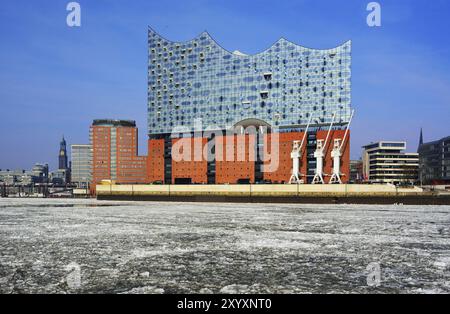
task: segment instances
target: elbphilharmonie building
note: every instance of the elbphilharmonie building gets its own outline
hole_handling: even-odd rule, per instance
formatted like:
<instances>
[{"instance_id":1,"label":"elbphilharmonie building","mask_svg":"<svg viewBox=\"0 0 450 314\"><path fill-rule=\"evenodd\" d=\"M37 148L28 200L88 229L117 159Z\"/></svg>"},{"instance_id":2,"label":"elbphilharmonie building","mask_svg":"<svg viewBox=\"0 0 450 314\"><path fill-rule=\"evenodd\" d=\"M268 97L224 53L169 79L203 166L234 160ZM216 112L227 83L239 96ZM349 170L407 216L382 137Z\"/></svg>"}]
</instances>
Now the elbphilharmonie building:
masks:
<instances>
[{"instance_id":1,"label":"elbphilharmonie building","mask_svg":"<svg viewBox=\"0 0 450 314\"><path fill-rule=\"evenodd\" d=\"M260 53L248 55L239 51L230 52L222 47L206 32L186 42L169 41L150 28L148 32L148 121L149 147L148 168L150 181L204 183L228 183L268 181L273 182L287 182L290 174L290 156L293 141L301 137L309 123L308 140L311 152L315 142L332 122L334 124L332 138L341 136L339 128L348 124L351 116L351 41L346 42L335 48L321 50L303 47L282 38ZM268 126L271 132L280 133L280 164L276 170L265 173L256 161L244 166L238 163L224 165L214 161L197 161L174 162L171 157L171 148L176 140L171 134L175 128L181 128L189 132L195 131L197 119L201 119L202 128L226 130L234 126L251 124ZM314 168L313 160L305 155L302 170L305 177L311 176ZM248 142L247 147L250 152L253 144Z\"/></svg>"}]
</instances>

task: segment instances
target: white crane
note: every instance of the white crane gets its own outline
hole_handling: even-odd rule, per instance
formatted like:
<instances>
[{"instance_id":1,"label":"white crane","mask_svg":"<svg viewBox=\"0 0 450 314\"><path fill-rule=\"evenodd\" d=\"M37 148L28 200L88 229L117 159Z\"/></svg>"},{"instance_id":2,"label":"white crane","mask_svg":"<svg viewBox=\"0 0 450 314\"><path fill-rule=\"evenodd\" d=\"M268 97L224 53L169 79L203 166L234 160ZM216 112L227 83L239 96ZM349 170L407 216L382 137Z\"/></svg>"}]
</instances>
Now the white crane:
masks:
<instances>
[{"instance_id":1,"label":"white crane","mask_svg":"<svg viewBox=\"0 0 450 314\"><path fill-rule=\"evenodd\" d=\"M312 181L312 184L324 184L323 173L323 167L324 149L326 148L330 134L331 130L333 126L336 114L335 112L332 117L332 121L329 128L325 141L323 140L317 140L317 147L315 153L314 151L314 156L316 159L316 169L314 177Z\"/></svg>"},{"instance_id":2,"label":"white crane","mask_svg":"<svg viewBox=\"0 0 450 314\"><path fill-rule=\"evenodd\" d=\"M343 151L344 145L345 145L349 129L351 123L354 115L354 109L351 114L349 122L347 125L346 130L344 134L344 138L342 140L340 139L334 139L334 145L333 149L331 153L331 157L333 158L333 168L332 175L330 179L329 184L342 184L341 176L342 174L340 171L341 162L341 158Z\"/></svg>"},{"instance_id":3,"label":"white crane","mask_svg":"<svg viewBox=\"0 0 450 314\"><path fill-rule=\"evenodd\" d=\"M304 181L300 179L301 174L300 173L300 161L302 157L302 151L304 144L312 118L312 115L311 115L306 128L305 131L302 141L294 141L293 144L293 149L291 153L291 157L293 161L292 175L291 176L289 180L289 184L300 184L304 183Z\"/></svg>"}]
</instances>

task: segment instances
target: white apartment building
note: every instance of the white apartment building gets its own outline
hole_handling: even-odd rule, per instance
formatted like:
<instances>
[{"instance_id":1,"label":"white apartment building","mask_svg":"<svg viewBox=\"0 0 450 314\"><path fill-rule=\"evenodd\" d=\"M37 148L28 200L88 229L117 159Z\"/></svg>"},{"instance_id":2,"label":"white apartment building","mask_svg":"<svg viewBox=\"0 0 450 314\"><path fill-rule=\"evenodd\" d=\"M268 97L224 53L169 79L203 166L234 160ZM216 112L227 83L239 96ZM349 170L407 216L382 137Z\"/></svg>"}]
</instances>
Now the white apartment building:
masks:
<instances>
[{"instance_id":1,"label":"white apartment building","mask_svg":"<svg viewBox=\"0 0 450 314\"><path fill-rule=\"evenodd\" d=\"M406 148L406 142L396 141L381 141L376 143L372 143L363 147L363 152L362 156L363 162L363 173L365 181L373 183L390 183L394 184L409 183L414 183L418 181L419 159L419 153L409 153L403 152Z\"/></svg>"}]
</instances>

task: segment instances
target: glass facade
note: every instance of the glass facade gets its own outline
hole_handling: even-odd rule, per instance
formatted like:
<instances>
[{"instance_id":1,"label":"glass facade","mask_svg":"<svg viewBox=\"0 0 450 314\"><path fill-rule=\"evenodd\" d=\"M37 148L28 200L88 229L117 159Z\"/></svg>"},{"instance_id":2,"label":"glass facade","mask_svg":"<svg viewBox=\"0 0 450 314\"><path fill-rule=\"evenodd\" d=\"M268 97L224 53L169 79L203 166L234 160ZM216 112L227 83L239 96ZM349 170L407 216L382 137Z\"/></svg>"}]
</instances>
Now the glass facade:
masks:
<instances>
[{"instance_id":1,"label":"glass facade","mask_svg":"<svg viewBox=\"0 0 450 314\"><path fill-rule=\"evenodd\" d=\"M439 184L450 183L450 136L437 141L421 144L418 149L420 156L420 173L421 179L424 184Z\"/></svg>"},{"instance_id":2,"label":"glass facade","mask_svg":"<svg viewBox=\"0 0 450 314\"><path fill-rule=\"evenodd\" d=\"M71 156L72 162L71 181L79 187L86 188L92 177L91 173L92 161L92 149L91 145L71 145Z\"/></svg>"},{"instance_id":3,"label":"glass facade","mask_svg":"<svg viewBox=\"0 0 450 314\"><path fill-rule=\"evenodd\" d=\"M344 125L349 121L351 112L351 41L332 49L320 50L307 48L297 45L282 38L265 51L254 55L246 55L237 51L232 53L223 48L206 32L187 42L179 43L166 40L149 27L148 36L149 55L148 64L148 131L150 135L171 133L174 127L184 127L194 131L194 119L201 118L203 127L228 128L243 120L250 119L258 119L278 128L293 128L305 126L311 114L314 125L330 124L333 114L336 113L335 123Z\"/></svg>"}]
</instances>

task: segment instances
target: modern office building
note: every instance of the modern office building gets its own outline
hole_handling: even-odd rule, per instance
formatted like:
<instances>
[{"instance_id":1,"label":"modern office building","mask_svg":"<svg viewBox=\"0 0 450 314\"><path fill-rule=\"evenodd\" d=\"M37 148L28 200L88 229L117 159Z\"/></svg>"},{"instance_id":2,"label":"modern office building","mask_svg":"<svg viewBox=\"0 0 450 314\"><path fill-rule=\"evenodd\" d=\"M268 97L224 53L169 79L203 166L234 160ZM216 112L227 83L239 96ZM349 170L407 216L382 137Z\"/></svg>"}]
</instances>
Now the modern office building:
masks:
<instances>
[{"instance_id":1,"label":"modern office building","mask_svg":"<svg viewBox=\"0 0 450 314\"><path fill-rule=\"evenodd\" d=\"M332 150L342 142L340 156L342 182L349 181L349 132L344 132L351 119L351 41L335 48L321 50L302 47L283 38L261 53L248 55L238 51L230 52L224 49L205 31L192 40L182 43L167 40L149 28L148 35L149 56L148 61L148 181L170 183L217 183L262 182L287 183L292 175L293 163L291 155L295 141L301 141L307 131L299 168L300 175L309 182L314 178L317 165L316 150L323 145L323 170L326 183L330 179L333 165ZM184 142L183 159L174 158L172 148ZM277 159L276 166L270 167L266 157L270 154ZM231 158L218 158L224 154ZM224 130L234 130L225 135Z\"/></svg>"},{"instance_id":2,"label":"modern office building","mask_svg":"<svg viewBox=\"0 0 450 314\"><path fill-rule=\"evenodd\" d=\"M103 180L110 180L119 183L147 183L146 156L138 156L138 132L135 121L125 120L98 119L100 120L94 120L90 130L90 141L92 149L92 180L93 186Z\"/></svg>"},{"instance_id":3,"label":"modern office building","mask_svg":"<svg viewBox=\"0 0 450 314\"><path fill-rule=\"evenodd\" d=\"M71 171L71 183L76 185L79 188L89 188L90 183L92 180L92 173L91 175L92 167L92 146L85 144L75 144L71 146L71 158L72 164Z\"/></svg>"},{"instance_id":4,"label":"modern office building","mask_svg":"<svg viewBox=\"0 0 450 314\"><path fill-rule=\"evenodd\" d=\"M435 185L444 184L450 184L450 136L433 142L423 143L423 137L421 134L421 138L418 151L420 160L420 179L423 184L431 184Z\"/></svg>"},{"instance_id":5,"label":"modern office building","mask_svg":"<svg viewBox=\"0 0 450 314\"><path fill-rule=\"evenodd\" d=\"M376 143L372 143L363 147L363 174L365 179L372 183L390 183L394 184L411 183L415 183L418 181L419 159L419 153L409 153L403 152L406 148L406 142L388 141L381 141Z\"/></svg>"}]
</instances>

